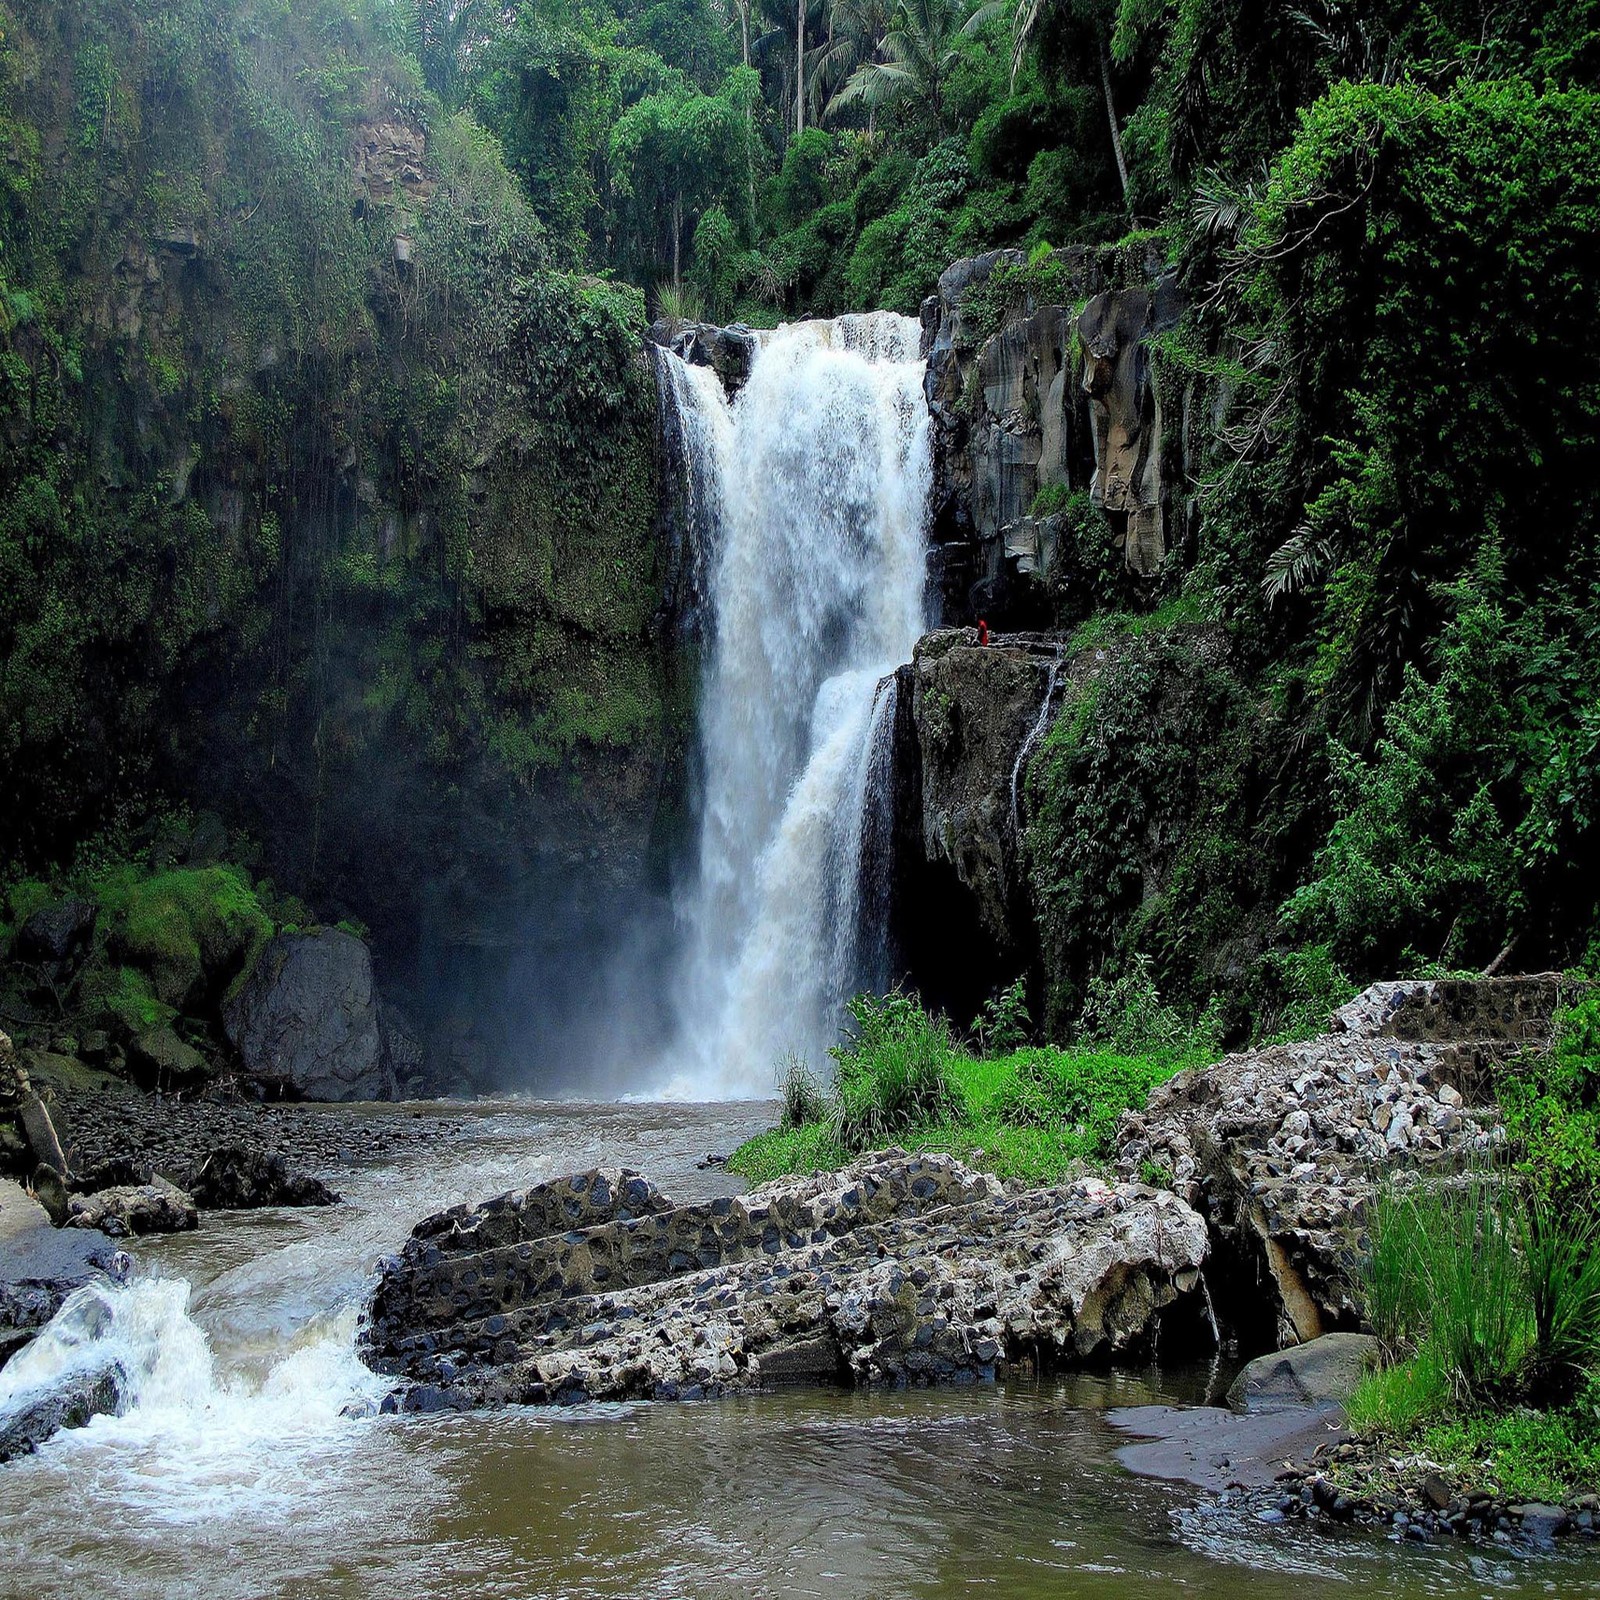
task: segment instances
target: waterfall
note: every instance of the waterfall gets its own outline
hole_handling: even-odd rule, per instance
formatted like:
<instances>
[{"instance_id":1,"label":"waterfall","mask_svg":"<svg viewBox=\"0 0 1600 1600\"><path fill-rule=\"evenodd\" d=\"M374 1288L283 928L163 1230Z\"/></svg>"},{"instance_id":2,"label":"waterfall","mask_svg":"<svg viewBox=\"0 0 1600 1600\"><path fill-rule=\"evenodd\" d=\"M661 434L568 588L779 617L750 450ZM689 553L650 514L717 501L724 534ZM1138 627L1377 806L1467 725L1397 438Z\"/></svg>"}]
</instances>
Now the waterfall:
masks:
<instances>
[{"instance_id":1,"label":"waterfall","mask_svg":"<svg viewBox=\"0 0 1600 1600\"><path fill-rule=\"evenodd\" d=\"M727 455L727 435L732 423L717 375L708 367L690 366L665 347L651 345L656 371L668 504L664 520L667 545L663 601L682 636L694 637L703 629L706 606L706 585L711 566L711 546L720 518L720 465Z\"/></svg>"},{"instance_id":2,"label":"waterfall","mask_svg":"<svg viewBox=\"0 0 1600 1600\"><path fill-rule=\"evenodd\" d=\"M762 336L749 380L731 407L711 377L675 363L662 392L680 413L672 428L684 443L707 600L707 660L701 688L699 744L702 794L698 858L678 900L685 949L675 988L681 1032L657 1090L683 1097L719 1098L769 1094L778 1058L795 1051L821 1067L853 987L879 975L883 917L862 916L862 854L872 811L887 791L880 752L893 730L893 689L882 687L923 630L926 610L926 507L931 473L918 324L909 318L880 313L788 326Z\"/></svg>"}]
</instances>

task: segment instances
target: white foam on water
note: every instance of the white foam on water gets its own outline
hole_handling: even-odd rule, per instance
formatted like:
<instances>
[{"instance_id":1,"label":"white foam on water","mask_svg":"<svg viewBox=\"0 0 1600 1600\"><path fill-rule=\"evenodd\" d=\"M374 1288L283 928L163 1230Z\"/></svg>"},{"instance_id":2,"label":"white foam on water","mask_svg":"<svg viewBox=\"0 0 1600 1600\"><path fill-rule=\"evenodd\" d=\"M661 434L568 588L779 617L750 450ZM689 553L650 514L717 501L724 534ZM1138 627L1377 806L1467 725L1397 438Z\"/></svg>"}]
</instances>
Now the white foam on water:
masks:
<instances>
[{"instance_id":1,"label":"white foam on water","mask_svg":"<svg viewBox=\"0 0 1600 1600\"><path fill-rule=\"evenodd\" d=\"M255 1521L277 1509L289 1517L304 1503L304 1475L310 1460L347 1435L380 1399L387 1383L360 1363L355 1350L357 1311L353 1304L315 1318L289 1338L260 1381L219 1371L207 1333L190 1315L190 1284L182 1278L147 1277L124 1285L94 1284L75 1290L40 1336L0 1372L0 1415L80 1374L117 1369L120 1395L118 1411L57 1434L42 1447L48 1453L75 1457L74 1471L90 1471L116 1460L116 1495L128 1509L165 1524L214 1519L246 1503Z\"/></svg>"}]
</instances>

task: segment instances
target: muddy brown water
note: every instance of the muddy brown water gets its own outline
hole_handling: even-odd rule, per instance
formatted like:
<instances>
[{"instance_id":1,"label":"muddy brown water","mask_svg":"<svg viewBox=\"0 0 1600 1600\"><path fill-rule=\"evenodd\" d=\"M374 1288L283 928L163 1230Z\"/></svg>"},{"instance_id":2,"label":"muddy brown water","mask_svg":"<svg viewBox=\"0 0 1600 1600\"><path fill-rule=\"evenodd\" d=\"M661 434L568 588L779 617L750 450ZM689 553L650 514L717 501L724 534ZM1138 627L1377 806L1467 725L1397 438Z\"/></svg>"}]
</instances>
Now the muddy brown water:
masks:
<instances>
[{"instance_id":1,"label":"muddy brown water","mask_svg":"<svg viewBox=\"0 0 1600 1600\"><path fill-rule=\"evenodd\" d=\"M1114 1458L1124 1439L1104 1419L1112 1406L1196 1401L1216 1374L1146 1370L968 1390L866 1394L801 1389L715 1402L401 1418L347 1414L383 1391L354 1357L355 1318L375 1260L439 1207L598 1163L637 1165L684 1199L728 1188L727 1176L695 1165L771 1119L767 1106L496 1106L455 1109L444 1146L336 1174L347 1203L333 1211L208 1216L200 1233L141 1246L137 1276L116 1307L115 1338L139 1376L130 1410L55 1439L35 1457L0 1470L0 1597L272 1599L634 1597L826 1596L833 1600L956 1597L1305 1600L1309 1588L1362 1596L1600 1596L1600 1562L1577 1550L1537 1557L1451 1545L1420 1548L1364 1532L1262 1524L1227 1507L1197 1508L1192 1490L1130 1476ZM358 1149L361 1112L331 1110Z\"/></svg>"}]
</instances>

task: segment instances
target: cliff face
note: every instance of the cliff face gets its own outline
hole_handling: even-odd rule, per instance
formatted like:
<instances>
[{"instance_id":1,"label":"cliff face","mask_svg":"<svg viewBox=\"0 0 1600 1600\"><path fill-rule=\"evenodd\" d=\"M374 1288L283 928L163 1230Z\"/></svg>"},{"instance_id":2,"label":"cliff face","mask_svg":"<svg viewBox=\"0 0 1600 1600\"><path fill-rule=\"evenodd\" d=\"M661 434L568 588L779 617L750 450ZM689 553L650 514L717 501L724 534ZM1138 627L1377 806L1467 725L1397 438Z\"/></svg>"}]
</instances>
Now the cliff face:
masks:
<instances>
[{"instance_id":1,"label":"cliff face","mask_svg":"<svg viewBox=\"0 0 1600 1600\"><path fill-rule=\"evenodd\" d=\"M1245 853L1266 718L1248 701L1222 629L1195 625L1191 605L1170 605L1178 562L1168 558L1188 523L1181 420L1196 402L1161 375L1156 342L1182 315L1182 301L1162 264L1128 251L1076 250L1028 263L1014 250L953 264L922 310L935 447L934 530L946 622L986 621L993 632L986 646L975 627L932 633L916 648L910 732L896 746L902 782L899 863L902 953L913 981L960 1016L983 998L982 987L1026 974L1052 1030L1071 1028L1088 982L1103 965L1136 950L1155 957L1165 991L1199 993L1218 971L1241 972L1262 948L1266 867ZM922 925L943 906L947 932L967 953L959 962Z\"/></svg>"},{"instance_id":2,"label":"cliff face","mask_svg":"<svg viewBox=\"0 0 1600 1600\"><path fill-rule=\"evenodd\" d=\"M1088 982L1107 961L1137 950L1154 958L1164 994L1202 997L1219 979L1240 983L1268 940L1275 890L1271 857L1251 847L1263 800L1274 723L1240 686L1228 644L1220 628L1177 622L1166 628L1090 635L996 634L983 646L974 628L930 633L916 647L910 727L897 743L901 844L896 864L901 957L914 984L958 1017L970 1016L992 987L1026 974L1052 1033L1059 1035L1075 1023Z\"/></svg>"},{"instance_id":3,"label":"cliff face","mask_svg":"<svg viewBox=\"0 0 1600 1600\"><path fill-rule=\"evenodd\" d=\"M655 420L649 366L637 347L643 306L633 292L558 273L495 147L464 119L448 117L358 22L176 4L153 29L122 9L50 2L13 13L0 6L0 112L13 155L0 182L0 341L0 754L14 797L0 823L0 860L38 872L68 858L77 839L143 810L182 802L210 805L265 846L260 868L326 916L356 916L371 927L382 967L425 994L444 984L473 1012L499 1003L510 969L558 946L592 956L647 885L658 788L674 732L665 644L657 624Z\"/></svg>"},{"instance_id":4,"label":"cliff face","mask_svg":"<svg viewBox=\"0 0 1600 1600\"><path fill-rule=\"evenodd\" d=\"M1174 483L1182 481L1176 443L1165 445L1161 394L1149 351L1152 338L1176 325L1183 304L1161 262L1126 252L1082 249L1052 253L1042 269L1012 249L952 263L922 308L927 395L934 425L935 473L933 524L947 621L965 621L980 615L1018 625L1049 620L1051 583L1070 578L1061 516L1050 512L1081 490L1101 515L1100 534L1128 573L1153 577L1165 559ZM1168 397L1168 415L1182 411L1177 397Z\"/></svg>"}]
</instances>

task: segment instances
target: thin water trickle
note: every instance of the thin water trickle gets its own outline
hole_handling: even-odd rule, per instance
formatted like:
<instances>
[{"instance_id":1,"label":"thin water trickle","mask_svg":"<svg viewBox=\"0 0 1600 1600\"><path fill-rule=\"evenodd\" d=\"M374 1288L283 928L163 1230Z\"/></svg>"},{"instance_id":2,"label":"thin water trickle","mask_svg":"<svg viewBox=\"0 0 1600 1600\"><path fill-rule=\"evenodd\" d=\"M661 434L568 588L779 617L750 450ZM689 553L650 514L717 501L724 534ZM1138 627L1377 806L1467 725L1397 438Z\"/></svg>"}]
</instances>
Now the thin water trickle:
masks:
<instances>
[{"instance_id":1,"label":"thin water trickle","mask_svg":"<svg viewBox=\"0 0 1600 1600\"><path fill-rule=\"evenodd\" d=\"M685 414L674 426L690 461L697 546L706 565L708 660L700 702L701 826L695 873L679 898L686 952L677 984L680 1037L655 1086L671 1097L706 1099L768 1094L779 1057L796 1051L820 1064L837 1031L843 1000L883 962L872 946L882 930L862 919L859 898L866 807L882 797L873 780L874 731L883 729L880 684L909 654L926 621L926 509L931 473L919 325L910 318L880 313L785 327L763 335L747 384L730 407L718 387L670 356L662 394Z\"/></svg>"},{"instance_id":2,"label":"thin water trickle","mask_svg":"<svg viewBox=\"0 0 1600 1600\"><path fill-rule=\"evenodd\" d=\"M1049 668L1043 699L1036 719L1019 749L1010 778L1010 817L1013 840L1020 852L1022 834L1022 824L1020 799L1021 783L1028 762L1047 727L1063 658L1062 648L1058 645Z\"/></svg>"}]
</instances>

